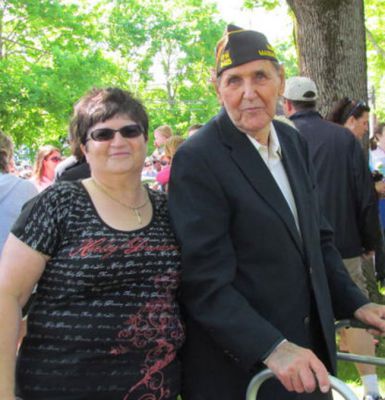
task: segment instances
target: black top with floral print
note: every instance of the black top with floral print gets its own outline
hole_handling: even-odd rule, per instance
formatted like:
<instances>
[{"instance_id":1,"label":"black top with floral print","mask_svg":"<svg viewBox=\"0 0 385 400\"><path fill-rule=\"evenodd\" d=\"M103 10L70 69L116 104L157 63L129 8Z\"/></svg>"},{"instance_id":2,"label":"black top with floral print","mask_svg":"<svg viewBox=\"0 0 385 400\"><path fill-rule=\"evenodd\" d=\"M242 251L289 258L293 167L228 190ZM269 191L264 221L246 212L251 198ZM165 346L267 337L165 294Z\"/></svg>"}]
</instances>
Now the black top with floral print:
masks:
<instances>
[{"instance_id":1,"label":"black top with floral print","mask_svg":"<svg viewBox=\"0 0 385 400\"><path fill-rule=\"evenodd\" d=\"M176 301L180 270L180 253L170 226L165 195L148 189L153 208L153 216L149 225L134 231L121 231L108 226L99 216L88 193L81 182L63 182L50 187L27 204L11 232L32 248L50 257L37 287L36 297L28 317L28 333L19 352L16 375L18 395L24 399L96 399L153 400L174 399L179 390L179 364L175 354L183 342L184 334Z\"/></svg>"}]
</instances>

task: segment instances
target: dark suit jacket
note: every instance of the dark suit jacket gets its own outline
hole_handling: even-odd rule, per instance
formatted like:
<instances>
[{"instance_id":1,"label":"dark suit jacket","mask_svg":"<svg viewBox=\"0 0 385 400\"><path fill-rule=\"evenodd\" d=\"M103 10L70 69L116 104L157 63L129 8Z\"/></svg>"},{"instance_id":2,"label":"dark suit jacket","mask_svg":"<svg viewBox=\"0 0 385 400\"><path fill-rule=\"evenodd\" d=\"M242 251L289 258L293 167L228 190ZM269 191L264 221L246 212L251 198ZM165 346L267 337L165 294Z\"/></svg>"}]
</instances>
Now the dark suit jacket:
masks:
<instances>
[{"instance_id":1,"label":"dark suit jacket","mask_svg":"<svg viewBox=\"0 0 385 400\"><path fill-rule=\"evenodd\" d=\"M78 162L74 165L62 172L62 174L56 179L59 181L71 181L85 179L89 178L91 175L89 164L85 161L80 161L82 162Z\"/></svg>"},{"instance_id":2,"label":"dark suit jacket","mask_svg":"<svg viewBox=\"0 0 385 400\"><path fill-rule=\"evenodd\" d=\"M305 143L296 130L283 123L274 122L282 150L282 160L291 185L299 216L301 235L297 231L292 214L279 188L264 162L247 137L233 125L225 111L222 112L181 146L173 160L169 193L169 206L172 222L182 247L182 281L181 294L187 317L187 339L184 351L184 400L240 400L244 398L247 384L253 373L263 367L262 361L284 337L302 346L313 348L332 372L335 366L334 317L348 317L367 300L350 279L332 242L332 232L321 216ZM279 393L278 385L260 399L293 398Z\"/></svg>"},{"instance_id":3,"label":"dark suit jacket","mask_svg":"<svg viewBox=\"0 0 385 400\"><path fill-rule=\"evenodd\" d=\"M336 246L343 258L349 258L361 256L363 252L373 250L382 245L382 235L380 227L378 204L372 178L360 144L351 131L339 125L323 119L320 114L315 111L300 111L289 117L295 124L302 136L306 139L309 149L309 153L313 163L320 195L320 201L326 217L334 230Z\"/></svg>"}]
</instances>

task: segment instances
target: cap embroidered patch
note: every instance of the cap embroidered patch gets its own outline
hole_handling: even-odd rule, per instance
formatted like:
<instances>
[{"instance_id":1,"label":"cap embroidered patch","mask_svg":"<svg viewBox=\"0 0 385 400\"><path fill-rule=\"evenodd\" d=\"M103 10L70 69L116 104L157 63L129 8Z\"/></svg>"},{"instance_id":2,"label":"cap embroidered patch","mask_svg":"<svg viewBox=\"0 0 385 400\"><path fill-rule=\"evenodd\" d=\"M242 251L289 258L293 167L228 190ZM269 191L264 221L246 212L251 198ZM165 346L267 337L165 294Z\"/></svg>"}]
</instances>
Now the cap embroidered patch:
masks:
<instances>
[{"instance_id":1,"label":"cap embroidered patch","mask_svg":"<svg viewBox=\"0 0 385 400\"><path fill-rule=\"evenodd\" d=\"M223 68L227 66L232 64L232 62L229 51L224 51L221 56L220 63L221 68Z\"/></svg>"},{"instance_id":2,"label":"cap embroidered patch","mask_svg":"<svg viewBox=\"0 0 385 400\"><path fill-rule=\"evenodd\" d=\"M224 35L217 45L216 52L216 66L217 76L219 76L224 70L256 60L261 59L266 59L278 62L274 49L268 42L266 38L262 33L250 30L245 30L234 25L228 25Z\"/></svg>"}]
</instances>

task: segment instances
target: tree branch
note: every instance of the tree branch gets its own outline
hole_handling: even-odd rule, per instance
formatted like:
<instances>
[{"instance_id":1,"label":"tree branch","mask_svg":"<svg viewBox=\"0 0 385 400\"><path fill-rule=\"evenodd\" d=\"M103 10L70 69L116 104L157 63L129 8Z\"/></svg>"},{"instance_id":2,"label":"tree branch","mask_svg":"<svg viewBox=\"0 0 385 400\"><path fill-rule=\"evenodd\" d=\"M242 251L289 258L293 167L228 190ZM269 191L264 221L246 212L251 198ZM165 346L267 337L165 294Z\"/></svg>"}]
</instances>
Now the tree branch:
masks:
<instances>
[{"instance_id":1,"label":"tree branch","mask_svg":"<svg viewBox=\"0 0 385 400\"><path fill-rule=\"evenodd\" d=\"M1 36L0 37L0 41L6 41L15 44L19 45L19 46L31 49L43 54L49 54L49 52L42 49L36 48L36 47L21 43L17 41Z\"/></svg>"},{"instance_id":2,"label":"tree branch","mask_svg":"<svg viewBox=\"0 0 385 400\"><path fill-rule=\"evenodd\" d=\"M383 57L385 57L385 51L377 42L373 35L369 30L370 29L366 28L366 31L368 38L378 53Z\"/></svg>"}]
</instances>

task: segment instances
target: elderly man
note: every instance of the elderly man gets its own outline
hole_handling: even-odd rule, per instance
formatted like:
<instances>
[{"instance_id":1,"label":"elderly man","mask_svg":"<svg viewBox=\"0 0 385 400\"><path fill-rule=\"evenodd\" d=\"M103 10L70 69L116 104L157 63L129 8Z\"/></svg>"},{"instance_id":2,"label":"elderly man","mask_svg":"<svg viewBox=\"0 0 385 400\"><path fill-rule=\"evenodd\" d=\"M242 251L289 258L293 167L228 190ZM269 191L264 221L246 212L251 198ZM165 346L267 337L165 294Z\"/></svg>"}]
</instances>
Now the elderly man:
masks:
<instances>
[{"instance_id":1,"label":"elderly man","mask_svg":"<svg viewBox=\"0 0 385 400\"><path fill-rule=\"evenodd\" d=\"M325 399L330 397L327 370L333 372L335 367L335 348L333 318L354 316L376 326L380 332L385 330L385 308L370 303L350 279L332 242L332 233L320 213L306 145L296 130L280 122L272 122L277 100L284 90L284 73L264 35L230 25L217 47L216 77L215 84L218 98L223 107L220 113L181 146L174 157L169 192L170 213L182 250L183 263L181 297L186 310L187 341L183 353L184 371L183 400L243 400L248 382L256 371L269 367L279 378L263 385L258 399Z\"/></svg>"}]
</instances>

